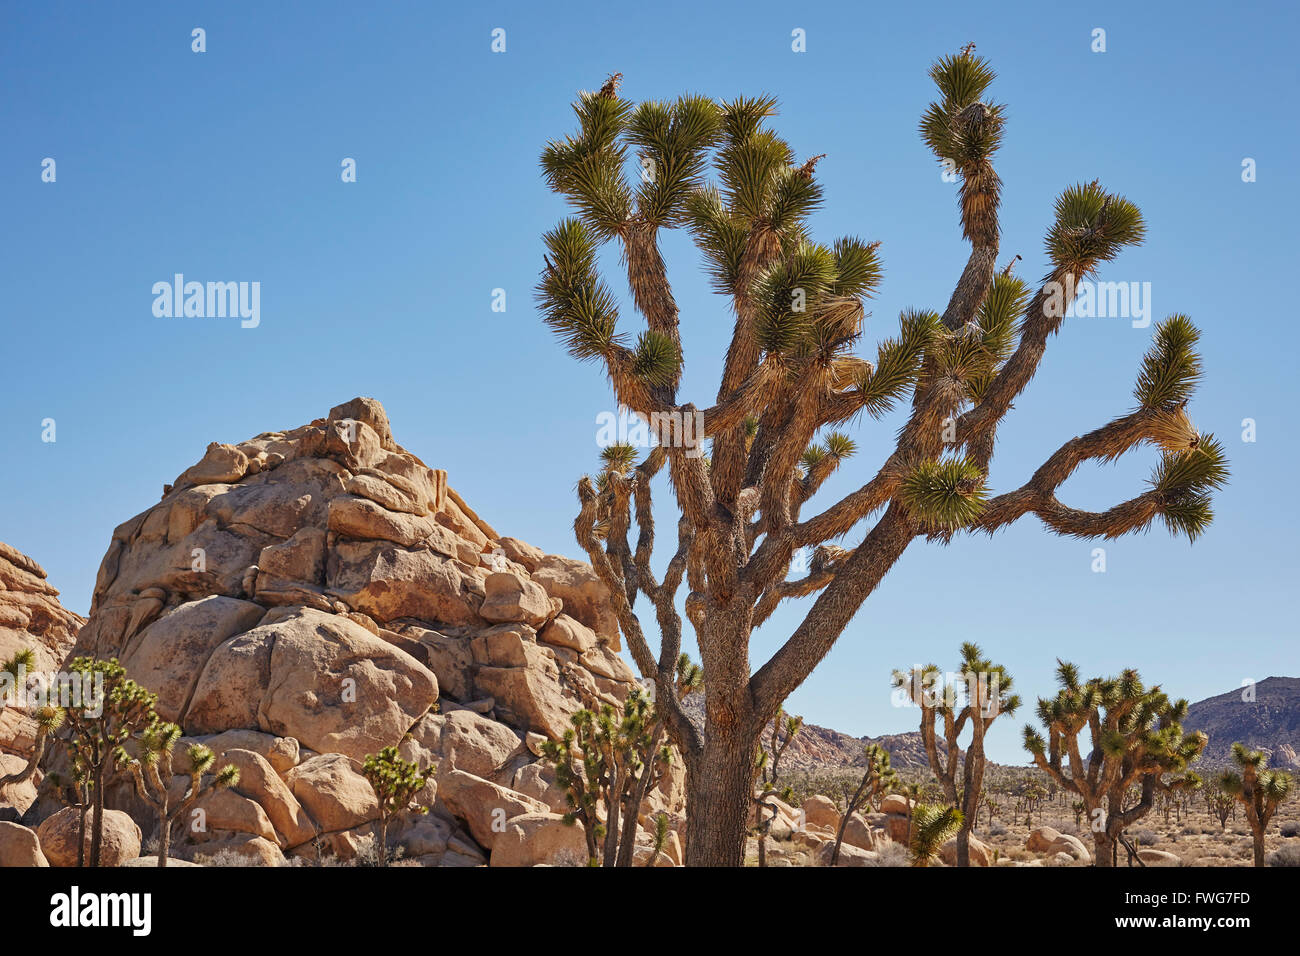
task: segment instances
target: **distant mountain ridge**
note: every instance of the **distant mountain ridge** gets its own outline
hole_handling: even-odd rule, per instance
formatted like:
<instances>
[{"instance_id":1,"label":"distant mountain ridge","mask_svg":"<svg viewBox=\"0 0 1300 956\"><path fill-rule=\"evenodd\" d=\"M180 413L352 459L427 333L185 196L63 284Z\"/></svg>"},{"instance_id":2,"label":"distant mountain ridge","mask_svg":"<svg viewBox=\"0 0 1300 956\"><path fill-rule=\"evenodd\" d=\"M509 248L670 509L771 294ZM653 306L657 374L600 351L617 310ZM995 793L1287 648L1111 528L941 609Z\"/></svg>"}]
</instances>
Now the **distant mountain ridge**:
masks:
<instances>
[{"instance_id":1,"label":"distant mountain ridge","mask_svg":"<svg viewBox=\"0 0 1300 956\"><path fill-rule=\"evenodd\" d=\"M1262 749L1269 753L1271 766L1300 770L1300 677L1270 677L1254 685L1254 700L1242 699L1248 688L1240 688L1191 704L1184 725L1185 730L1203 730L1210 738L1200 762L1204 767L1229 764L1232 743L1240 741L1253 749Z\"/></svg>"}]
</instances>

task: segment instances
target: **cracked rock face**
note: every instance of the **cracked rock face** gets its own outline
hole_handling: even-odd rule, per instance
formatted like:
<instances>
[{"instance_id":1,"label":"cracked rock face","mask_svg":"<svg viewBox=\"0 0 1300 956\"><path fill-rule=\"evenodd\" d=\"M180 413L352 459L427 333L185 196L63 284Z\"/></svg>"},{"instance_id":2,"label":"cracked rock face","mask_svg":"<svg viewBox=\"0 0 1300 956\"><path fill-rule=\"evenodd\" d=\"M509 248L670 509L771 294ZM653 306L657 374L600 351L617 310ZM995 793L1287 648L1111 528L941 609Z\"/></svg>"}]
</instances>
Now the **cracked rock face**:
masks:
<instances>
[{"instance_id":1,"label":"cracked rock face","mask_svg":"<svg viewBox=\"0 0 1300 956\"><path fill-rule=\"evenodd\" d=\"M405 756L438 763L437 788L454 781L436 809L442 826L411 824L408 845L422 862L466 865L485 861L491 848L481 821L494 810L462 795L497 794L508 816L561 806L564 800L526 742L531 735L560 736L578 707L621 702L636 678L618 655L618 630L605 589L589 566L499 535L448 486L446 472L430 468L395 442L384 408L374 399L358 398L293 431L266 433L236 445L214 443L164 491L161 502L117 527L98 574L91 612L72 653L120 658L129 675L159 695L158 712L181 725L187 737L208 740L249 764L256 755L290 785L278 789L243 782L208 815L210 830L181 840L266 858L266 846L245 847L238 841L271 840L279 853L308 853L303 818L344 856L372 823L356 773L365 755L399 743ZM656 808L680 809L680 771L655 793ZM130 810L148 832L149 818L124 786L109 804ZM297 820L284 832L275 821Z\"/></svg>"},{"instance_id":2,"label":"cracked rock face","mask_svg":"<svg viewBox=\"0 0 1300 956\"><path fill-rule=\"evenodd\" d=\"M37 562L7 544L0 542L0 663L10 660L15 654L27 650L33 654L31 670L46 672L56 670L68 654L85 619L63 607L58 599L59 591L48 583L46 572ZM0 774L19 771L34 744L35 724L21 708L3 706L0 701Z\"/></svg>"}]
</instances>

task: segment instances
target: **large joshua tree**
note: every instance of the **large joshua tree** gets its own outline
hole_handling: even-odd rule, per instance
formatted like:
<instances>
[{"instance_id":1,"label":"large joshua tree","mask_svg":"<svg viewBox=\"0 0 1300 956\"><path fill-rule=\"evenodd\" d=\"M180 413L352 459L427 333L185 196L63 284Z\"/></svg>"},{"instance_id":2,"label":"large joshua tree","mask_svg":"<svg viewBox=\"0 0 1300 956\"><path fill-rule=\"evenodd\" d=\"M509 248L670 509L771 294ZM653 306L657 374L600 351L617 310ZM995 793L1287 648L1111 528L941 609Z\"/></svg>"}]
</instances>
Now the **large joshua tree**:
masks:
<instances>
[{"instance_id":1,"label":"large joshua tree","mask_svg":"<svg viewBox=\"0 0 1300 956\"><path fill-rule=\"evenodd\" d=\"M971 832L978 820L986 762L984 745L987 732L1000 713L1013 714L1021 703L1018 695L1011 694L1012 678L1005 668L986 660L977 644L966 642L961 645L961 663L952 681L933 665L895 672L893 681L921 711L920 730L928 761L949 803L962 811L962 821L957 834L956 861L958 867L969 866L969 842ZM971 735L964 760L960 760L959 739L969 726ZM938 743L940 732L946 749L941 760Z\"/></svg>"},{"instance_id":2,"label":"large joshua tree","mask_svg":"<svg viewBox=\"0 0 1300 956\"><path fill-rule=\"evenodd\" d=\"M608 462L600 481L580 480L576 537L607 586L632 655L643 676L670 688L683 634L677 596L685 582L684 614L694 628L705 674L703 726L694 725L670 694L660 696L670 733L687 766L687 863L742 864L754 746L783 701L803 682L910 543L921 536L945 542L961 531L996 531L1031 513L1060 535L1106 539L1147 528L1156 518L1195 539L1211 519L1209 492L1226 476L1221 446L1194 430L1183 409L1200 374L1195 329L1183 315L1160 324L1139 376L1136 407L1087 435L1069 439L1022 487L991 497L985 486L999 424L1038 370L1048 339L1060 329L1078 283L1145 235L1138 206L1092 182L1062 192L1045 239L1049 270L1036 292L1008 269L998 270L1000 180L992 164L1003 133L1004 109L983 99L995 72L968 48L930 68L939 93L920 121L923 141L961 178L958 209L970 256L943 311L904 310L898 335L880 342L873 361L854 354L863 333L864 300L875 293L882 275L877 243L847 236L822 244L809 237L807 219L823 200L814 157L800 161L789 144L765 125L776 104L766 96L719 102L699 95L636 104L618 94L620 76L577 100L578 132L545 147L544 178L576 211L548 234L539 298L545 320L576 358L597 363L611 380L616 401L642 419L657 445L639 462ZM732 314L731 335L714 402L702 408L679 395L683 366L679 312L659 248L661 229L688 228ZM1104 512L1082 512L1058 501L1057 489L1086 460L1110 460L1145 442L1165 452L1149 490ZM881 465L860 487L814 514L803 514L810 498L857 448L840 430L862 414L881 417L902 403L907 417ZM785 599L815 596L809 612L767 662L751 667L749 637ZM679 515L676 546L663 574L655 574L651 483L666 467ZM597 269L597 254L611 240L621 252L633 303L646 322L634 341L618 330L619 303ZM640 594L649 599L659 633L657 656L633 607ZM832 544L871 517L875 521L852 548ZM812 553L807 572L791 572L792 556Z\"/></svg>"},{"instance_id":3,"label":"large joshua tree","mask_svg":"<svg viewBox=\"0 0 1300 956\"><path fill-rule=\"evenodd\" d=\"M1202 731L1186 735L1181 727L1189 706L1185 699L1173 701L1158 687L1145 688L1136 669L1125 670L1116 678L1094 678L1082 683L1075 665L1059 661L1057 675L1061 688L1055 698L1038 700L1037 714L1049 733L1047 739L1031 726L1024 727L1025 746L1038 766L1061 788L1081 797L1095 845L1095 866L1114 866L1117 845L1126 829L1151 812L1157 791L1173 786L1201 754L1208 738ZM1137 800L1127 799L1132 789L1137 789ZM1084 730L1089 734L1085 744L1079 739Z\"/></svg>"}]
</instances>

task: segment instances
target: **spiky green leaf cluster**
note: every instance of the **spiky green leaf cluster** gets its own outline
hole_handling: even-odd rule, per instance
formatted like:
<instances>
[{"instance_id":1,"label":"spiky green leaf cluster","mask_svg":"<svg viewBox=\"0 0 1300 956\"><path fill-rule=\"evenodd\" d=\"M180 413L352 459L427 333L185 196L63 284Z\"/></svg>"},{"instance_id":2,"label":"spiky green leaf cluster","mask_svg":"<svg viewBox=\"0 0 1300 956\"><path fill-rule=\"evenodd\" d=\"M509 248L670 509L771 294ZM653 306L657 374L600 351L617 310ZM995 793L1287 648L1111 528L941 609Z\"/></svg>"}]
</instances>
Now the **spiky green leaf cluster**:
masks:
<instances>
[{"instance_id":1,"label":"spiky green leaf cluster","mask_svg":"<svg viewBox=\"0 0 1300 956\"><path fill-rule=\"evenodd\" d=\"M1160 497L1161 516L1172 534L1183 533L1191 542L1204 533L1213 519L1212 492L1225 484L1229 476L1225 447L1212 434L1200 436L1196 447L1164 453L1149 482Z\"/></svg>"},{"instance_id":2,"label":"spiky green leaf cluster","mask_svg":"<svg viewBox=\"0 0 1300 956\"><path fill-rule=\"evenodd\" d=\"M951 161L961 170L984 163L1000 144L1003 126L1002 107L979 102L997 75L986 59L965 53L942 57L931 66L930 75L941 95L941 101L931 103L923 115L920 126L921 137L938 158Z\"/></svg>"},{"instance_id":3,"label":"spiky green leaf cluster","mask_svg":"<svg viewBox=\"0 0 1300 956\"><path fill-rule=\"evenodd\" d=\"M573 106L580 123L579 134L548 143L543 153L541 163L544 177L551 189L564 195L577 210L582 221L602 240L610 238L620 230L632 214L633 198L624 175L626 149L620 140L632 110L632 104L618 97L584 92Z\"/></svg>"},{"instance_id":4,"label":"spiky green leaf cluster","mask_svg":"<svg viewBox=\"0 0 1300 956\"><path fill-rule=\"evenodd\" d=\"M878 347L877 360L874 367L864 367L854 387L864 410L874 418L880 418L894 408L898 400L906 395L916 384L926 352L937 339L942 327L941 317L935 312L926 310L905 310L900 316L900 335L881 342Z\"/></svg>"},{"instance_id":5,"label":"spiky green leaf cluster","mask_svg":"<svg viewBox=\"0 0 1300 956\"><path fill-rule=\"evenodd\" d=\"M900 483L899 498L911 517L925 530L932 532L957 530L968 526L980 516L987 499L983 473L975 462L966 457L934 459L921 462L910 470Z\"/></svg>"},{"instance_id":6,"label":"spiky green leaf cluster","mask_svg":"<svg viewBox=\"0 0 1300 956\"><path fill-rule=\"evenodd\" d=\"M1058 269L1071 273L1078 279L1090 273L1096 264L1114 259L1125 245L1141 244L1145 236L1145 222L1138 207L1124 197L1106 192L1096 182L1085 185L1077 184L1066 189L1055 201L1055 220L1047 235L1046 246L1049 257Z\"/></svg>"},{"instance_id":7,"label":"spiky green leaf cluster","mask_svg":"<svg viewBox=\"0 0 1300 956\"><path fill-rule=\"evenodd\" d=\"M618 312L615 298L596 270L597 246L587 226L577 219L570 218L562 221L543 237L549 253L547 268L538 287L538 297L546 324L554 330L572 356L581 360L591 360L606 356L621 343L616 331Z\"/></svg>"},{"instance_id":8,"label":"spiky green leaf cluster","mask_svg":"<svg viewBox=\"0 0 1300 956\"><path fill-rule=\"evenodd\" d=\"M1188 317L1182 314L1174 314L1158 324L1154 333L1152 345L1144 356L1134 393L1141 407L1149 409L1169 408L1188 401L1196 388L1202 373L1200 357L1195 348L1200 333Z\"/></svg>"}]
</instances>

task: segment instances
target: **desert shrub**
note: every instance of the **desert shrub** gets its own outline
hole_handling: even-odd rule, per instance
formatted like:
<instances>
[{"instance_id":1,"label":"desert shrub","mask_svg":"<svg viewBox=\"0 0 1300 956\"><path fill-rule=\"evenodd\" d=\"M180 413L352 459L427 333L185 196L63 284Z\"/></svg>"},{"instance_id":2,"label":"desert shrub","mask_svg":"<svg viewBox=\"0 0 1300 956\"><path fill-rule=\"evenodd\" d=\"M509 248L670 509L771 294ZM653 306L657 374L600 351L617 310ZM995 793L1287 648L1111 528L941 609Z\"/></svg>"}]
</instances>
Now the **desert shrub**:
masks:
<instances>
[{"instance_id":1,"label":"desert shrub","mask_svg":"<svg viewBox=\"0 0 1300 956\"><path fill-rule=\"evenodd\" d=\"M995 822L992 826L988 828L988 836L992 837L996 837L1005 835L1009 832L1007 827L1000 823Z\"/></svg>"},{"instance_id":2,"label":"desert shrub","mask_svg":"<svg viewBox=\"0 0 1300 956\"><path fill-rule=\"evenodd\" d=\"M1143 829L1138 831L1134 836L1134 843L1139 846L1154 846L1158 841L1158 837L1155 832L1149 829Z\"/></svg>"},{"instance_id":3,"label":"desert shrub","mask_svg":"<svg viewBox=\"0 0 1300 956\"><path fill-rule=\"evenodd\" d=\"M878 867L909 867L911 863L911 854L905 845L889 840L882 840L877 845L874 859L867 865Z\"/></svg>"},{"instance_id":4,"label":"desert shrub","mask_svg":"<svg viewBox=\"0 0 1300 956\"><path fill-rule=\"evenodd\" d=\"M231 848L225 848L215 853L209 854L195 854L193 862L206 867L226 868L233 867L251 867L265 865L255 857L241 854Z\"/></svg>"},{"instance_id":5,"label":"desert shrub","mask_svg":"<svg viewBox=\"0 0 1300 956\"><path fill-rule=\"evenodd\" d=\"M1280 848L1268 856L1267 864L1272 867L1300 867L1300 845L1291 844Z\"/></svg>"},{"instance_id":6,"label":"desert shrub","mask_svg":"<svg viewBox=\"0 0 1300 956\"><path fill-rule=\"evenodd\" d=\"M1281 836L1289 838L1292 837L1300 836L1300 822L1294 821L1290 821L1280 824L1280 830Z\"/></svg>"}]
</instances>

